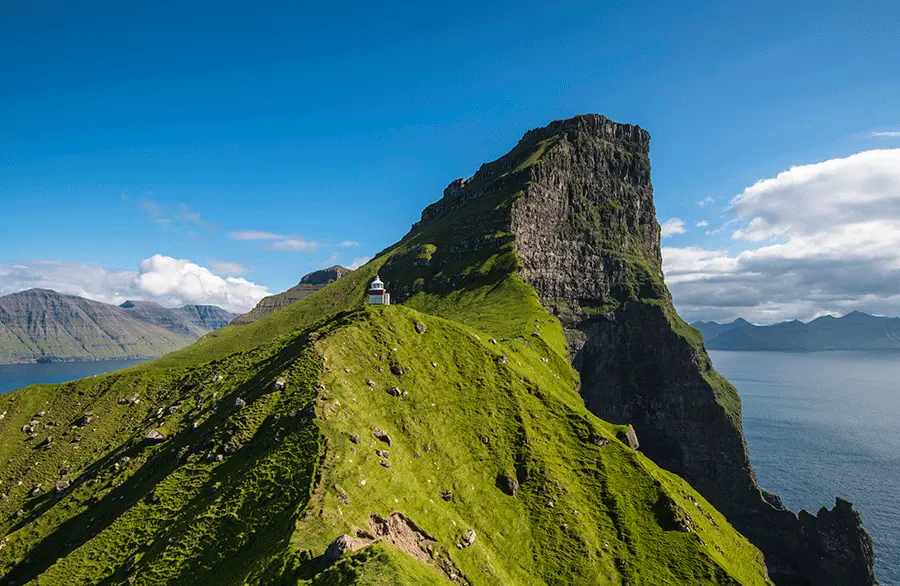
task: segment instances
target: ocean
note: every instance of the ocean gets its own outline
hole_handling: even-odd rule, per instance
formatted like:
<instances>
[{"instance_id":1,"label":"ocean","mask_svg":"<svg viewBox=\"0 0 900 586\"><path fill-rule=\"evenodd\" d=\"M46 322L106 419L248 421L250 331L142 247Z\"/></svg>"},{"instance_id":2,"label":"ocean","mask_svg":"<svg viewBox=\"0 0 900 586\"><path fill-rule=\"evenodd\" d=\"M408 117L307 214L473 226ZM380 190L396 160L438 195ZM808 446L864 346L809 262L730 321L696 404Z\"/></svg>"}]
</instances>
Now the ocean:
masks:
<instances>
[{"instance_id":1,"label":"ocean","mask_svg":"<svg viewBox=\"0 0 900 586\"><path fill-rule=\"evenodd\" d=\"M98 361L13 364L12 365L0 364L0 393L4 393L33 384L42 383L60 383L108 372L143 362L146 360L106 360Z\"/></svg>"},{"instance_id":2,"label":"ocean","mask_svg":"<svg viewBox=\"0 0 900 586\"><path fill-rule=\"evenodd\" d=\"M815 513L823 506L833 507L836 494L851 501L860 514L875 543L876 575L884 586L900 586L900 352L830 352L796 353L710 351L714 367L735 385L742 399L744 430L759 485L781 496L785 505L795 511L802 509Z\"/></svg>"},{"instance_id":3,"label":"ocean","mask_svg":"<svg viewBox=\"0 0 900 586\"><path fill-rule=\"evenodd\" d=\"M710 351L715 367L736 386L742 398L744 429L752 461L761 486L779 495L787 506L796 511L803 508L815 513L821 506L833 507L835 495L849 499L857 509L874 540L876 553L876 573L883 586L900 586L900 397L900 353L842 352L801 353ZM0 365L0 393L36 383L61 382L114 370L141 362L133 360L95 362L9 365Z\"/></svg>"}]
</instances>

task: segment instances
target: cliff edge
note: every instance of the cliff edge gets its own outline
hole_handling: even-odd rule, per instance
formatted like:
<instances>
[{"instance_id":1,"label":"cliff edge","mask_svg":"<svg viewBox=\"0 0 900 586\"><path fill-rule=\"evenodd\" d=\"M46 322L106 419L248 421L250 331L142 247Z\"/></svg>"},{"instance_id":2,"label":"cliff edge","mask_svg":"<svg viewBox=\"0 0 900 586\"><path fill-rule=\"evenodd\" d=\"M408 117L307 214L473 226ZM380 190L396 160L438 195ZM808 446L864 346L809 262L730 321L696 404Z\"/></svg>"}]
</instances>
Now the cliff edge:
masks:
<instances>
[{"instance_id":1,"label":"cliff edge","mask_svg":"<svg viewBox=\"0 0 900 586\"><path fill-rule=\"evenodd\" d=\"M518 272L539 294L542 303L563 322L572 362L581 376L581 390L586 406L603 420L635 426L643 452L657 463L688 480L764 552L771 578L779 585L875 585L873 543L850 504L838 498L835 509L795 515L757 485L742 431L740 399L732 385L714 370L699 333L679 319L664 281L649 162L650 134L639 127L616 123L598 115L583 115L529 131L509 154L484 166L471 178L452 181L442 199L424 210L420 226L438 221L480 201L504 201L503 205L487 206L496 228L492 235L470 241L465 248L512 246L519 261ZM433 268L436 277L443 273L440 267Z\"/></svg>"}]
</instances>

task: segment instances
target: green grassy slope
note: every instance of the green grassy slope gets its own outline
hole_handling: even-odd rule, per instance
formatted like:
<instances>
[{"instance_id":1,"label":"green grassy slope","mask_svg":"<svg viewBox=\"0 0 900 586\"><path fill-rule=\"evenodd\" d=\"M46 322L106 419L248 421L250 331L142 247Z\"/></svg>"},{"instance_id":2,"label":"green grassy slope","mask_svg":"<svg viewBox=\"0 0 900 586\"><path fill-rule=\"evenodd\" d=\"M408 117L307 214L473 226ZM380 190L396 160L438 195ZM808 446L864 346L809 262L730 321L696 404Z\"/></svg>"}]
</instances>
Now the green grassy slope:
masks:
<instances>
[{"instance_id":1,"label":"green grassy slope","mask_svg":"<svg viewBox=\"0 0 900 586\"><path fill-rule=\"evenodd\" d=\"M560 323L540 305L536 292L517 276L518 259L503 225L506 210L521 188L515 166L506 185L455 209L435 211L402 241L365 266L296 303L248 325L226 327L175 353L116 373L57 386L32 386L0 398L0 573L16 584L448 584L452 582L476 584L768 584L760 553L692 488L620 441L625 429L601 422L583 407ZM378 272L404 304L373 309L364 305L365 284ZM378 526L396 512L413 522L424 541L410 540L409 529L366 546ZM345 533L364 546L331 566L323 554L330 542ZM469 547L456 547L471 528L477 537ZM143 439L153 429L166 436L160 443ZM521 484L513 496L504 488L514 479ZM390 435L390 445L375 436L376 427Z\"/></svg>"},{"instance_id":2,"label":"green grassy slope","mask_svg":"<svg viewBox=\"0 0 900 586\"><path fill-rule=\"evenodd\" d=\"M492 343L488 333L396 306L351 311L317 327L321 338L313 343L301 329L246 353L197 367L131 371L54 387L38 386L3 397L2 476L8 495L0 504L7 541L0 553L0 567L19 583L40 577L40 583L118 583L130 576L138 583L392 583L421 584L419 562L381 550L322 573L321 553L334 537L365 526L370 515L403 512L437 540L435 559L447 558L471 584L671 583L766 584L758 552L692 489L616 439L617 429L594 418L581 406L569 364L539 336ZM523 480L515 497L496 487L498 473ZM18 427L40 410L37 438L27 440ZM52 486L63 467L74 484L58 498ZM459 551L453 546L470 527L479 535L473 546ZM169 439L156 445L142 439L149 429L159 429ZM375 426L391 434L391 447L373 438ZM380 465L375 448L389 450L390 469ZM386 555L395 567L369 572ZM601 447L587 441L592 433L610 441ZM690 517L691 532L680 531L678 519ZM135 394L142 396L138 405L116 403ZM86 426L76 424L86 410L95 414ZM385 391L393 385L409 394L396 398ZM446 580L432 568L425 573L436 583ZM273 390L278 376L286 378L285 390ZM452 503L440 499L441 491L452 491ZM390 371L393 364L409 371L399 376ZM37 483L45 490L38 496L28 496ZM359 445L348 441L352 433L362 437ZM45 435L55 436L46 450Z\"/></svg>"}]
</instances>

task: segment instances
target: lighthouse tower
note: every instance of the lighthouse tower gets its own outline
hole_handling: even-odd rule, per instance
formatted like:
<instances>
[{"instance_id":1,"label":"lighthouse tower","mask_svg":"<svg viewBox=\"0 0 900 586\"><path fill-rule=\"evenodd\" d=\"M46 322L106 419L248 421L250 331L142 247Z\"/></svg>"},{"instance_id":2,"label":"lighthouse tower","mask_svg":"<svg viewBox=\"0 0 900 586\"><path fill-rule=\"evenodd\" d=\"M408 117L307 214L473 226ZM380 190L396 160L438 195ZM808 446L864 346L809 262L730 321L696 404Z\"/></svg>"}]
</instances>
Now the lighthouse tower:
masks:
<instances>
[{"instance_id":1,"label":"lighthouse tower","mask_svg":"<svg viewBox=\"0 0 900 586\"><path fill-rule=\"evenodd\" d=\"M370 284L367 292L369 297L369 305L390 305L390 294L385 289L384 284L377 275L376 277Z\"/></svg>"}]
</instances>

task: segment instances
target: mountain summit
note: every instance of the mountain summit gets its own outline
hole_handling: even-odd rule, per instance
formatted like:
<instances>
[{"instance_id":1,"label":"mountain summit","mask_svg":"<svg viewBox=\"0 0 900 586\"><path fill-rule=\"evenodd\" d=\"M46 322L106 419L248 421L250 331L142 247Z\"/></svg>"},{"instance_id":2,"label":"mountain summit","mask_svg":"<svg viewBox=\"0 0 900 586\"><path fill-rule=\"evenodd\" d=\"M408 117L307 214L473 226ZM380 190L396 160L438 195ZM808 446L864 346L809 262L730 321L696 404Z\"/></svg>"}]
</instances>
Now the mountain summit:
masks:
<instances>
[{"instance_id":1,"label":"mountain summit","mask_svg":"<svg viewBox=\"0 0 900 586\"><path fill-rule=\"evenodd\" d=\"M363 267L256 321L215 331L188 348L118 373L58 386L34 386L0 398L4 500L0 501L0 569L13 581L114 583L419 584L873 584L871 543L849 503L798 518L756 486L740 427L740 403L733 388L712 369L699 334L677 317L663 281L649 167L649 134L590 114L528 132L509 154L483 166L470 179L454 181L405 237ZM394 306L367 306L366 287L377 274L385 282Z\"/></svg>"}]
</instances>

